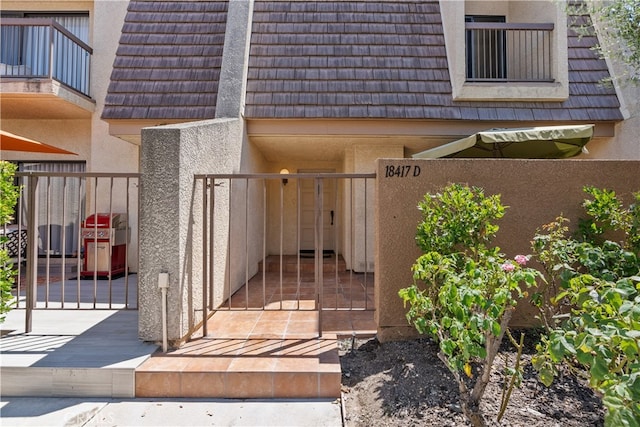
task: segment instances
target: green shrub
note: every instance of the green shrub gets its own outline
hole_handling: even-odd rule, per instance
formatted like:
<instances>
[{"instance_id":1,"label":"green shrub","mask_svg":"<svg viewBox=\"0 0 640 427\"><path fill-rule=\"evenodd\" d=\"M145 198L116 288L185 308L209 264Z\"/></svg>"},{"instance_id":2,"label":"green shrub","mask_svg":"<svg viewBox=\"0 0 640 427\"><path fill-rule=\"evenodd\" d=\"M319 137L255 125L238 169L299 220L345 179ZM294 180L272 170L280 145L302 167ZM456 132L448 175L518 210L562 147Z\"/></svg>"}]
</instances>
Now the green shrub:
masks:
<instances>
[{"instance_id":1,"label":"green shrub","mask_svg":"<svg viewBox=\"0 0 640 427\"><path fill-rule=\"evenodd\" d=\"M19 188L13 184L13 180L17 166L9 162L0 160L0 228L12 220L13 210L16 204L19 194ZM11 293L11 289L15 279L15 271L11 262L4 244L6 238L3 234L0 238L0 322L4 321L6 313L12 308L14 299Z\"/></svg>"},{"instance_id":2,"label":"green shrub","mask_svg":"<svg viewBox=\"0 0 640 427\"><path fill-rule=\"evenodd\" d=\"M480 401L488 383L492 367L517 302L523 295L523 287L534 286L538 272L525 267L528 258L519 254L514 260L507 260L497 247L488 246L500 227L493 222L503 216L506 208L501 204L499 195L485 196L483 190L452 183L438 194L427 194L418 206L423 215L416 234L417 243L424 253L413 266L414 285L399 291L399 296L410 305L406 318L421 334L427 334L438 342L440 350L438 355L455 377L459 387L462 411L474 425L485 425L480 409ZM512 369L508 374L515 380L520 374Z\"/></svg>"},{"instance_id":3,"label":"green shrub","mask_svg":"<svg viewBox=\"0 0 640 427\"><path fill-rule=\"evenodd\" d=\"M547 281L534 296L533 302L540 310L542 320L547 330L547 336L543 337L533 362L542 382L549 387L561 366L567 366L576 374L585 376L592 387L603 395L603 402L607 410L605 426L639 426L640 417L640 260L638 256L639 244L640 193L634 194L635 203L626 208L613 191L585 187L584 191L592 197L583 203L588 218L580 221L578 238L569 237L566 219L561 217L536 234L533 241L533 250L537 260L541 263ZM606 240L613 235L620 237L620 241Z\"/></svg>"}]
</instances>

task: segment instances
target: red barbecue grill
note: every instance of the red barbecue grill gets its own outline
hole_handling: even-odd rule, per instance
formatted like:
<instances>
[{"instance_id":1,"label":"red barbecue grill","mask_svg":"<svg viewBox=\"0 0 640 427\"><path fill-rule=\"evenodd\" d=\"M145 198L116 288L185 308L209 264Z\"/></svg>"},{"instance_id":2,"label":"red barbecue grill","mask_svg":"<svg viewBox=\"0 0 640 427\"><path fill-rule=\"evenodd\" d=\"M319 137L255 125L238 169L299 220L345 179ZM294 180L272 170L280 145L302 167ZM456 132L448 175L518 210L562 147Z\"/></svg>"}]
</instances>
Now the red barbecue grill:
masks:
<instances>
[{"instance_id":1,"label":"red barbecue grill","mask_svg":"<svg viewBox=\"0 0 640 427\"><path fill-rule=\"evenodd\" d=\"M98 213L88 217L82 224L82 234L84 253L83 271L79 272L81 277L103 277L112 278L116 276L125 274L127 250L126 252L128 235L127 218L126 214L118 213L111 214L107 213Z\"/></svg>"}]
</instances>

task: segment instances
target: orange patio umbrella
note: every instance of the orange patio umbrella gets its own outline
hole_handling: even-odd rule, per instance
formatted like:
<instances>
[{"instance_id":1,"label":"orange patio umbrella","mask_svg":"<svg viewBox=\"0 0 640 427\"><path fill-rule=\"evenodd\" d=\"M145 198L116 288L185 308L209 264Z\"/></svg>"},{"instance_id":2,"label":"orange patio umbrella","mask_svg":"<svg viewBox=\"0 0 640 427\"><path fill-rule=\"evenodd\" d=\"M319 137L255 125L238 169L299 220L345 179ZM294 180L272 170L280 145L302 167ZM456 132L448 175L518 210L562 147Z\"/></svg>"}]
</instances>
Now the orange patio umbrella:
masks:
<instances>
[{"instance_id":1,"label":"orange patio umbrella","mask_svg":"<svg viewBox=\"0 0 640 427\"><path fill-rule=\"evenodd\" d=\"M77 154L57 147L36 141L1 130L0 131L0 150L46 153L57 154L68 154L77 155Z\"/></svg>"}]
</instances>

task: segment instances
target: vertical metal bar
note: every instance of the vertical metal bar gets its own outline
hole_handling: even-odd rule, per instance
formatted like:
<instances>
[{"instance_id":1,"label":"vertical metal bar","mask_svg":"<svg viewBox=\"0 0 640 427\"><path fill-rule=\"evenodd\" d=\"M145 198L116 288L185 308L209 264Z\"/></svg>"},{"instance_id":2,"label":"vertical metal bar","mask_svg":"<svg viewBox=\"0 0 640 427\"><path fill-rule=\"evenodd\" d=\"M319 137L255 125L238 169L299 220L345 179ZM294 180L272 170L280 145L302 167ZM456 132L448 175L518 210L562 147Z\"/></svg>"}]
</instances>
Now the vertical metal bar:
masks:
<instances>
[{"instance_id":1,"label":"vertical metal bar","mask_svg":"<svg viewBox=\"0 0 640 427\"><path fill-rule=\"evenodd\" d=\"M98 177L94 177L94 192L93 196L94 202L94 232L93 236L94 242L94 256L93 287L93 308L96 308L97 299L97 295L98 257L98 235L97 231L98 221L97 202L98 186Z\"/></svg>"},{"instance_id":2,"label":"vertical metal bar","mask_svg":"<svg viewBox=\"0 0 640 427\"><path fill-rule=\"evenodd\" d=\"M338 253L339 243L337 214L338 200L338 178L332 178L334 190L333 211L331 214L331 225L333 226L334 236L334 251L335 263L334 265L335 269L334 274L336 293L336 300L335 309L337 310L339 306L339 282L338 265L339 267L338 258Z\"/></svg>"},{"instance_id":3,"label":"vertical metal bar","mask_svg":"<svg viewBox=\"0 0 640 427\"><path fill-rule=\"evenodd\" d=\"M140 178L139 175L136 179L136 209L137 213L136 226L137 234L136 232L137 240L136 245L138 254L138 258L136 264L139 270L140 262L140 258L139 254L140 250L140 220L141 214L140 191L140 187L141 185ZM136 309L139 309L140 305L140 294L138 285L138 281L136 281Z\"/></svg>"},{"instance_id":4,"label":"vertical metal bar","mask_svg":"<svg viewBox=\"0 0 640 427\"><path fill-rule=\"evenodd\" d=\"M279 255L280 259L279 280L279 288L280 298L279 309L282 310L283 290L283 272L284 266L283 261L283 257L284 227L284 180L280 180L280 208L279 212L280 218L280 246Z\"/></svg>"},{"instance_id":5,"label":"vertical metal bar","mask_svg":"<svg viewBox=\"0 0 640 427\"><path fill-rule=\"evenodd\" d=\"M490 44L491 46L490 51L491 59L489 64L490 68L491 77L496 79L499 75L498 68L499 57L498 46L498 30L494 30L490 32Z\"/></svg>"},{"instance_id":6,"label":"vertical metal bar","mask_svg":"<svg viewBox=\"0 0 640 427\"><path fill-rule=\"evenodd\" d=\"M296 292L297 296L296 300L297 302L296 307L297 311L301 309L301 239L301 180L299 177L296 181L296 246L296 270L297 274L296 281Z\"/></svg>"},{"instance_id":7,"label":"vertical metal bar","mask_svg":"<svg viewBox=\"0 0 640 427\"><path fill-rule=\"evenodd\" d=\"M115 230L113 222L113 191L114 179L112 175L110 178L109 205L109 221L107 225L111 228L108 229L109 234L108 255L108 306L110 310L112 307L112 293L113 268L113 254L114 246Z\"/></svg>"},{"instance_id":8,"label":"vertical metal bar","mask_svg":"<svg viewBox=\"0 0 640 427\"><path fill-rule=\"evenodd\" d=\"M487 46L489 42L488 41L489 37L488 30L484 30L480 33L482 34L482 38L483 56L482 55L483 66L482 77L487 78L490 74L489 64L490 58L487 58L488 54L490 57L490 48Z\"/></svg>"},{"instance_id":9,"label":"vertical metal bar","mask_svg":"<svg viewBox=\"0 0 640 427\"><path fill-rule=\"evenodd\" d=\"M541 67L542 79L546 79L545 80L549 78L549 76L547 72L547 32L542 30L541 35L542 39L541 44L541 49L542 51L540 55L541 61Z\"/></svg>"},{"instance_id":10,"label":"vertical metal bar","mask_svg":"<svg viewBox=\"0 0 640 427\"><path fill-rule=\"evenodd\" d=\"M318 304L318 315L319 319L318 326L318 336L322 338L323 305L323 288L324 284L323 275L323 194L323 179L317 176L315 179L316 203L315 212L315 237L316 242L315 255L316 284L316 288Z\"/></svg>"},{"instance_id":11,"label":"vertical metal bar","mask_svg":"<svg viewBox=\"0 0 640 427\"><path fill-rule=\"evenodd\" d=\"M37 254L38 250L37 233L38 222L37 221L38 200L37 195L38 177L31 175L28 180L28 196L29 200L27 205L28 215L27 234L28 232L27 245L26 299L25 322L25 333L30 333L32 330L32 312L35 306L37 295L36 279L37 277Z\"/></svg>"},{"instance_id":12,"label":"vertical metal bar","mask_svg":"<svg viewBox=\"0 0 640 427\"><path fill-rule=\"evenodd\" d=\"M547 52L545 56L547 61L546 71L547 73L547 77L548 79L552 79L551 66L552 59L551 40L551 32L547 32L546 40L546 44Z\"/></svg>"},{"instance_id":13,"label":"vertical metal bar","mask_svg":"<svg viewBox=\"0 0 640 427\"><path fill-rule=\"evenodd\" d=\"M519 31L515 31L514 34L514 38L516 34L517 36L517 41L518 63L518 78L522 78L523 76L523 72L522 70L524 69L523 62L523 57L521 48L522 48L521 36L521 32Z\"/></svg>"},{"instance_id":14,"label":"vertical metal bar","mask_svg":"<svg viewBox=\"0 0 640 427\"><path fill-rule=\"evenodd\" d=\"M53 79L54 72L53 70L54 66L54 62L55 42L56 44L55 37L55 33L53 25L49 25L49 30L50 38L49 42L50 44L48 56L48 70L47 74L50 79Z\"/></svg>"},{"instance_id":15,"label":"vertical metal bar","mask_svg":"<svg viewBox=\"0 0 640 427\"><path fill-rule=\"evenodd\" d=\"M86 178L79 178L78 195L78 207L77 222L76 222L78 230L77 249L77 266L76 289L76 307L80 309L81 279L81 272L82 272L88 257L88 251L85 244L85 237L83 237L82 217L83 213L81 208L82 204L82 197L84 193L86 197Z\"/></svg>"},{"instance_id":16,"label":"vertical metal bar","mask_svg":"<svg viewBox=\"0 0 640 427\"><path fill-rule=\"evenodd\" d=\"M61 268L61 308L64 308L65 304L65 287L66 258L66 235L65 231L66 221L67 190L67 178L66 175L63 179L63 186L62 209L61 231L60 235L62 241L61 246L61 255L62 259Z\"/></svg>"},{"instance_id":17,"label":"vertical metal bar","mask_svg":"<svg viewBox=\"0 0 640 427\"><path fill-rule=\"evenodd\" d=\"M129 309L129 260L128 262L130 239L130 226L129 222L131 217L130 206L130 186L131 184L129 175L127 176L125 181L126 191L126 204L125 211L126 215L125 244L125 250L124 259L125 263L124 272L124 287L125 285L124 305L125 309Z\"/></svg>"},{"instance_id":18,"label":"vertical metal bar","mask_svg":"<svg viewBox=\"0 0 640 427\"><path fill-rule=\"evenodd\" d=\"M91 90L89 82L91 81L91 55L89 55L85 50L85 56L86 60L85 67L85 88L86 88L84 93L88 96L91 96Z\"/></svg>"},{"instance_id":19,"label":"vertical metal bar","mask_svg":"<svg viewBox=\"0 0 640 427\"><path fill-rule=\"evenodd\" d=\"M207 293L208 287L208 247L208 222L207 224L208 217L207 213L208 207L207 188L209 184L208 177L205 176L202 180L202 228L202 294L203 316L203 336L207 337L208 331L207 323L208 313L208 297Z\"/></svg>"},{"instance_id":20,"label":"vertical metal bar","mask_svg":"<svg viewBox=\"0 0 640 427\"><path fill-rule=\"evenodd\" d=\"M232 187L232 180L230 177L228 180L228 190L227 215L228 219L227 238L227 266L226 277L228 294L229 308L232 309L231 300L231 252L231 225L231 215Z\"/></svg>"},{"instance_id":21,"label":"vertical metal bar","mask_svg":"<svg viewBox=\"0 0 640 427\"><path fill-rule=\"evenodd\" d=\"M365 266L364 271L365 298L365 309L369 308L368 307L368 244L368 226L367 222L368 214L368 178L363 179L365 183L364 200L364 262Z\"/></svg>"},{"instance_id":22,"label":"vertical metal bar","mask_svg":"<svg viewBox=\"0 0 640 427\"><path fill-rule=\"evenodd\" d=\"M215 280L214 282L215 274L215 220L215 190L216 186L214 177L211 177L208 189L210 201L209 216L209 278L210 276L209 285L209 309L214 311L214 292Z\"/></svg>"},{"instance_id":23,"label":"vertical metal bar","mask_svg":"<svg viewBox=\"0 0 640 427\"><path fill-rule=\"evenodd\" d=\"M249 291L249 234L249 224L248 220L249 214L249 178L245 178L245 183L245 240L244 250L245 262L245 286L247 290L247 294Z\"/></svg>"},{"instance_id":24,"label":"vertical metal bar","mask_svg":"<svg viewBox=\"0 0 640 427\"><path fill-rule=\"evenodd\" d=\"M522 34L524 42L524 47L523 52L526 52L522 55L524 63L523 71L524 69L525 71L522 77L526 80L529 80L533 78L532 53L531 49L532 47L530 42L531 38L531 32L527 31L518 31Z\"/></svg>"},{"instance_id":25,"label":"vertical metal bar","mask_svg":"<svg viewBox=\"0 0 640 427\"><path fill-rule=\"evenodd\" d=\"M45 233L46 237L46 248L43 244L43 249L45 252L45 308L49 308L50 290L50 268L51 234L51 176L46 177L47 182L46 187L46 229Z\"/></svg>"},{"instance_id":26,"label":"vertical metal bar","mask_svg":"<svg viewBox=\"0 0 640 427\"><path fill-rule=\"evenodd\" d=\"M262 182L263 192L263 226L262 249L262 300L263 298L262 304L264 308L266 305L266 271L267 267L266 252L267 226L267 180L263 178Z\"/></svg>"},{"instance_id":27,"label":"vertical metal bar","mask_svg":"<svg viewBox=\"0 0 640 427\"><path fill-rule=\"evenodd\" d=\"M355 199L354 201L353 179L350 180L349 201L350 209L349 222L350 220L349 229L350 236L349 249L349 255L351 267L349 271L349 291L352 295L353 291L353 271L355 266L354 253L354 248L355 244L354 240L355 236L354 227L354 207ZM350 309L353 309L353 299L351 302Z\"/></svg>"}]
</instances>

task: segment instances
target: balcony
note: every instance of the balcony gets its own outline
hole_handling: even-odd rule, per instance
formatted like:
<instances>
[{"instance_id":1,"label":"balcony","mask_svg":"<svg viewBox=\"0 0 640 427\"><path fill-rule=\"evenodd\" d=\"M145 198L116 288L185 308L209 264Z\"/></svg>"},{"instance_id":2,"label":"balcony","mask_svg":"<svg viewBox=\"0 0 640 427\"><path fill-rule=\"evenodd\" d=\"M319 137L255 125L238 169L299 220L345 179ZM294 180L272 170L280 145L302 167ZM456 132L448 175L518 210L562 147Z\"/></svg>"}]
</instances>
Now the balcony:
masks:
<instances>
[{"instance_id":1,"label":"balcony","mask_svg":"<svg viewBox=\"0 0 640 427\"><path fill-rule=\"evenodd\" d=\"M490 22L465 22L466 53L466 82L520 82L551 83L555 81L553 73L553 36L554 24L541 24Z\"/></svg>"},{"instance_id":2,"label":"balcony","mask_svg":"<svg viewBox=\"0 0 640 427\"><path fill-rule=\"evenodd\" d=\"M89 118L96 107L90 95L90 65L93 49L53 19L29 18L3 18L1 23L0 78L2 119L44 119Z\"/></svg>"}]
</instances>

